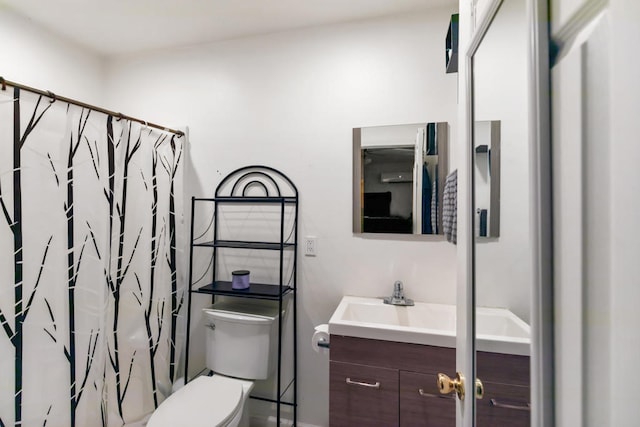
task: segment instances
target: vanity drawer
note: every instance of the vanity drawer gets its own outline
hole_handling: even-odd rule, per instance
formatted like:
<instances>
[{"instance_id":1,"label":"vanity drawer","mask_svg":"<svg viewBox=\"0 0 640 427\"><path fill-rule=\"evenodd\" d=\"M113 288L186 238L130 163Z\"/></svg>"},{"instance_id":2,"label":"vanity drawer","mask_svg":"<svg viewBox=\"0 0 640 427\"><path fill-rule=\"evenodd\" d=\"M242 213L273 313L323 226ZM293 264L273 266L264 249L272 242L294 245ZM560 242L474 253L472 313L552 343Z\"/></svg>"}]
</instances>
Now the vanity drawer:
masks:
<instances>
[{"instance_id":1,"label":"vanity drawer","mask_svg":"<svg viewBox=\"0 0 640 427\"><path fill-rule=\"evenodd\" d=\"M422 426L429 427L455 427L456 419L455 394L443 395L439 393L437 385L437 375L404 371L400 371L400 427Z\"/></svg>"},{"instance_id":2,"label":"vanity drawer","mask_svg":"<svg viewBox=\"0 0 640 427\"><path fill-rule=\"evenodd\" d=\"M336 335L331 335L331 340L330 360L336 361L367 365L378 366L396 369L400 367L404 370L424 373L455 372L456 352L455 348L439 347L425 345L377 340Z\"/></svg>"},{"instance_id":3,"label":"vanity drawer","mask_svg":"<svg viewBox=\"0 0 640 427\"><path fill-rule=\"evenodd\" d=\"M526 386L487 382L483 382L484 388L484 398L476 401L477 407L477 427L491 427L501 425L516 427L529 427L531 414L530 409L530 388Z\"/></svg>"},{"instance_id":4,"label":"vanity drawer","mask_svg":"<svg viewBox=\"0 0 640 427\"><path fill-rule=\"evenodd\" d=\"M527 386L530 384L530 357L526 356L483 352L478 351L476 355L477 377L483 380L488 380L496 383L500 383Z\"/></svg>"},{"instance_id":5,"label":"vanity drawer","mask_svg":"<svg viewBox=\"0 0 640 427\"><path fill-rule=\"evenodd\" d=\"M398 404L399 382L398 370L331 361L330 366L330 423L331 427L370 426L394 426L398 425L399 409Z\"/></svg>"}]
</instances>

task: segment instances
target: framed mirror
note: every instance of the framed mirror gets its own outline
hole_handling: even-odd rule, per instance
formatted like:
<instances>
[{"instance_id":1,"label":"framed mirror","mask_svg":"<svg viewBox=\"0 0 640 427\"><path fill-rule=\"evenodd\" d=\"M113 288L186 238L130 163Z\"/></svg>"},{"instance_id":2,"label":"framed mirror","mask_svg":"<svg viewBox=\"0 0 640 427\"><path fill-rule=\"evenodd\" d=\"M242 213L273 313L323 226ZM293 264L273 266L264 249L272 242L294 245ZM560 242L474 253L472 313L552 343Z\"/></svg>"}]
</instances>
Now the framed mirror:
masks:
<instances>
[{"instance_id":1,"label":"framed mirror","mask_svg":"<svg viewBox=\"0 0 640 427\"><path fill-rule=\"evenodd\" d=\"M424 123L353 128L353 233L376 233L418 235L442 235L442 198L446 176L449 172L448 163L448 123Z\"/></svg>"},{"instance_id":2,"label":"framed mirror","mask_svg":"<svg viewBox=\"0 0 640 427\"><path fill-rule=\"evenodd\" d=\"M508 420L498 425L531 426L531 298L534 276L532 232L531 145L529 116L531 105L529 90L529 66L527 0L504 1L492 1L488 13L494 13L477 48L471 57L472 101L471 120L473 132L470 145L471 155L473 238L473 285L475 293L475 349L476 377L484 383L484 397L475 401L477 426L495 425L495 419ZM486 345L490 334L499 335L500 349ZM491 329L500 323L502 329Z\"/></svg>"}]
</instances>

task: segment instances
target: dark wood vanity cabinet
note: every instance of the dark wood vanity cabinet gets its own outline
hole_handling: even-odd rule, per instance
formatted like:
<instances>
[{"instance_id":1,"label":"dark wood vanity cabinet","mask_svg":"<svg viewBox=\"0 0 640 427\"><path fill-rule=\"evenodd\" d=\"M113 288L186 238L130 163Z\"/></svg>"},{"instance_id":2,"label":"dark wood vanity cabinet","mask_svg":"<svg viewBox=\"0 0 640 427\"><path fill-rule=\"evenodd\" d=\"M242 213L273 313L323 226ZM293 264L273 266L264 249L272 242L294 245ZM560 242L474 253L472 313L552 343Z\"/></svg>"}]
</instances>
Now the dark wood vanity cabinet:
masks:
<instances>
[{"instance_id":1,"label":"dark wood vanity cabinet","mask_svg":"<svg viewBox=\"0 0 640 427\"><path fill-rule=\"evenodd\" d=\"M400 414L399 423L400 427L422 426L455 427L455 395L443 395L439 393L436 384L437 375L404 371L400 371Z\"/></svg>"},{"instance_id":2,"label":"dark wood vanity cabinet","mask_svg":"<svg viewBox=\"0 0 640 427\"><path fill-rule=\"evenodd\" d=\"M398 379L398 370L332 361L330 367L330 397L331 403L330 422L331 426L391 426L396 425L400 411L397 403L399 386Z\"/></svg>"},{"instance_id":3,"label":"dark wood vanity cabinet","mask_svg":"<svg viewBox=\"0 0 640 427\"><path fill-rule=\"evenodd\" d=\"M480 427L506 426L519 427L529 427L531 422L530 405L530 361L528 356L522 356L483 352L476 353L477 376L484 381L484 398L476 401L477 408L476 425Z\"/></svg>"},{"instance_id":4,"label":"dark wood vanity cabinet","mask_svg":"<svg viewBox=\"0 0 640 427\"><path fill-rule=\"evenodd\" d=\"M437 427L455 427L456 401L454 395L441 395L437 388L436 375L441 372L451 375L455 374L455 349L449 348L332 335L330 355L330 427L368 426ZM529 358L525 356L515 356L490 353L478 353L477 358L479 377L484 379L485 398L477 401L477 423L478 427L509 426L524 427L530 425L529 400Z\"/></svg>"},{"instance_id":5,"label":"dark wood vanity cabinet","mask_svg":"<svg viewBox=\"0 0 640 427\"><path fill-rule=\"evenodd\" d=\"M332 335L330 351L330 427L373 426L418 426L455 427L455 400L448 397L440 397L436 385L436 376L438 372L450 372L455 370L455 349Z\"/></svg>"},{"instance_id":6,"label":"dark wood vanity cabinet","mask_svg":"<svg viewBox=\"0 0 640 427\"><path fill-rule=\"evenodd\" d=\"M476 425L480 427L507 426L514 427L530 427L530 388L526 386L496 383L485 381L484 386L486 391L483 399L476 401L477 408Z\"/></svg>"}]
</instances>

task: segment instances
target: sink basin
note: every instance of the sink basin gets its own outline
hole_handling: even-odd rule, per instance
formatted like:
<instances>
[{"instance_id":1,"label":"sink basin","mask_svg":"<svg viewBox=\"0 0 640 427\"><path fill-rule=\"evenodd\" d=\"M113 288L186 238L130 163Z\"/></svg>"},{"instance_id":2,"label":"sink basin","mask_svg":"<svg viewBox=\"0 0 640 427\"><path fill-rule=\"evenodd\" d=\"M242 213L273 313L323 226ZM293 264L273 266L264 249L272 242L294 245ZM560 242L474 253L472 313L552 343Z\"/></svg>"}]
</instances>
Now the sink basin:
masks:
<instances>
[{"instance_id":1,"label":"sink basin","mask_svg":"<svg viewBox=\"0 0 640 427\"><path fill-rule=\"evenodd\" d=\"M456 306L452 305L415 302L415 306L394 306L385 304L378 298L344 296L329 321L329 334L373 339L456 348ZM476 350L491 352L522 355L530 355L530 326L506 309L478 307L476 311Z\"/></svg>"}]
</instances>

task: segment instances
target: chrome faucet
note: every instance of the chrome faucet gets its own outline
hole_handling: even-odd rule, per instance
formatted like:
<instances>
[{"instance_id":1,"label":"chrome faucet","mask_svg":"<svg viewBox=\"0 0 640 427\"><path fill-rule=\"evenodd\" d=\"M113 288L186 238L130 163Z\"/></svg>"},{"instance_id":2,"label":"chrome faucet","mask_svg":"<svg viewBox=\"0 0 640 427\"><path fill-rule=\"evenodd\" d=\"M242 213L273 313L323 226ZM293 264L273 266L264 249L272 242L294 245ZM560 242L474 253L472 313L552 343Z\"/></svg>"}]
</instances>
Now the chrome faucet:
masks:
<instances>
[{"instance_id":1,"label":"chrome faucet","mask_svg":"<svg viewBox=\"0 0 640 427\"><path fill-rule=\"evenodd\" d=\"M394 284L394 290L392 296L383 298L383 302L386 304L402 306L414 306L414 301L410 299L405 298L403 290L403 285L401 281L396 281Z\"/></svg>"}]
</instances>

